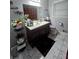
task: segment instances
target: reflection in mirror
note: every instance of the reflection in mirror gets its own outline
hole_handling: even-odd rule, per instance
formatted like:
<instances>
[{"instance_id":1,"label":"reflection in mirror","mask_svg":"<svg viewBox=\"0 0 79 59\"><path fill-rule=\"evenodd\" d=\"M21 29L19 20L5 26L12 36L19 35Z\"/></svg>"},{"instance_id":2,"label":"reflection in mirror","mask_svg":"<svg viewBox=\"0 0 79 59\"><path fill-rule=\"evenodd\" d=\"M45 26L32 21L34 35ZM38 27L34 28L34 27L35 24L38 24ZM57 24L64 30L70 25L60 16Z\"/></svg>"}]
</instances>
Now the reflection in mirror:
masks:
<instances>
[{"instance_id":1,"label":"reflection in mirror","mask_svg":"<svg viewBox=\"0 0 79 59\"><path fill-rule=\"evenodd\" d=\"M49 18L49 13L47 8L43 8L43 6L39 7L27 4L23 4L23 9L24 15L28 15L27 14L29 15L28 19L29 18L32 20L43 20L47 19L48 16Z\"/></svg>"},{"instance_id":2,"label":"reflection in mirror","mask_svg":"<svg viewBox=\"0 0 79 59\"><path fill-rule=\"evenodd\" d=\"M26 14L30 15L27 17L33 20L37 19L37 7L29 5L23 4L24 15L28 15Z\"/></svg>"}]
</instances>

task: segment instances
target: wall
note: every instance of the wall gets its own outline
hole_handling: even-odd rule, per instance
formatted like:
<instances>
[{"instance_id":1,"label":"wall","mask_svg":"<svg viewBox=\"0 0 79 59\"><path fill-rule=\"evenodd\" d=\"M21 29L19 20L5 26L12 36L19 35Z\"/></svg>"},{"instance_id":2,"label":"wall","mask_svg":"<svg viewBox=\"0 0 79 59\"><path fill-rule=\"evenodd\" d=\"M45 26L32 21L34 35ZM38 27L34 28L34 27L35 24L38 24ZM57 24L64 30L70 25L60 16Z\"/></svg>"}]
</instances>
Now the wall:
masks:
<instances>
[{"instance_id":1,"label":"wall","mask_svg":"<svg viewBox=\"0 0 79 59\"><path fill-rule=\"evenodd\" d=\"M38 16L38 19L47 17L48 15L49 17L48 8L48 0L41 0L41 6L42 7L38 8L38 14L39 12Z\"/></svg>"},{"instance_id":2,"label":"wall","mask_svg":"<svg viewBox=\"0 0 79 59\"><path fill-rule=\"evenodd\" d=\"M62 30L68 31L68 1L66 0L49 0L49 10L50 18L52 23L52 27L54 27L58 29L60 31L64 31ZM60 23L63 23L64 25L64 27L60 26Z\"/></svg>"}]
</instances>

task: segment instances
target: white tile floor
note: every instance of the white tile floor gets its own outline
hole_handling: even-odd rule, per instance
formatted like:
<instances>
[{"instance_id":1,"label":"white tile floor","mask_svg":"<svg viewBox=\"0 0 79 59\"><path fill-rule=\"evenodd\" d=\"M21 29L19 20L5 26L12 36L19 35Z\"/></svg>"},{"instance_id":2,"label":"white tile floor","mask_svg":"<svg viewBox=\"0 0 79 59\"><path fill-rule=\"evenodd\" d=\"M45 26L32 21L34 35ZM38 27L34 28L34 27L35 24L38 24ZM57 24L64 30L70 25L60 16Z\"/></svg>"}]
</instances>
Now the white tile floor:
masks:
<instances>
[{"instance_id":1,"label":"white tile floor","mask_svg":"<svg viewBox=\"0 0 79 59\"><path fill-rule=\"evenodd\" d=\"M14 59L66 59L66 55L68 47L68 34L63 32L60 32L54 40L56 41L46 56L47 57L43 57L43 56L36 48L32 49L30 49L30 51L25 50L23 53L19 54L20 55L16 58ZM23 56L24 53L25 56ZM28 53L29 53L29 54L28 55ZM11 57L11 59L12 59L12 58Z\"/></svg>"},{"instance_id":2,"label":"white tile floor","mask_svg":"<svg viewBox=\"0 0 79 59\"><path fill-rule=\"evenodd\" d=\"M55 43L47 55L44 59L66 59L66 55L68 47L68 34L63 32L60 32L60 35L59 33L55 39L53 40L57 41Z\"/></svg>"}]
</instances>

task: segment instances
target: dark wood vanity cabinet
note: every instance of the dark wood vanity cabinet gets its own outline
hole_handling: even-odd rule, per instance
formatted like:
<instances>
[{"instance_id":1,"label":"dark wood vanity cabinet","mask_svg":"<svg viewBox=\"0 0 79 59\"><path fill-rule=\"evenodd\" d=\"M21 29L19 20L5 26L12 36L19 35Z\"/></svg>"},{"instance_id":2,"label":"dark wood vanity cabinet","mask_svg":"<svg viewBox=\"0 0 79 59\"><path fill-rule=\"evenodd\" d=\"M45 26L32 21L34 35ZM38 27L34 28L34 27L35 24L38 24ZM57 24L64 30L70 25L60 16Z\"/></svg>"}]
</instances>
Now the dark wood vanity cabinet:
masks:
<instances>
[{"instance_id":1,"label":"dark wood vanity cabinet","mask_svg":"<svg viewBox=\"0 0 79 59\"><path fill-rule=\"evenodd\" d=\"M47 25L40 26L40 27L33 30L29 30L26 26L27 38L29 43L33 48L33 42L39 38L43 37L44 36L48 36L50 30L49 25L50 24L45 24Z\"/></svg>"}]
</instances>

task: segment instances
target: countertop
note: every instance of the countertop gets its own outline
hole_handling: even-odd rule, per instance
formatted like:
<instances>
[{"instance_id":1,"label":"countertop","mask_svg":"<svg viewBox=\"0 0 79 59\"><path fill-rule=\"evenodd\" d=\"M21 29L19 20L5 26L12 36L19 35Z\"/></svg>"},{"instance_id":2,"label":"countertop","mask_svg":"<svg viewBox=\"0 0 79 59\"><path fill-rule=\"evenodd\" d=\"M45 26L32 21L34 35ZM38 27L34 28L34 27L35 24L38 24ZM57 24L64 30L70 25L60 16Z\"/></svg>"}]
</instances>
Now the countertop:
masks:
<instances>
[{"instance_id":1,"label":"countertop","mask_svg":"<svg viewBox=\"0 0 79 59\"><path fill-rule=\"evenodd\" d=\"M37 28L46 24L50 24L49 23L48 21L33 21L33 26L27 26L27 23L25 23L25 25L28 29L33 30Z\"/></svg>"}]
</instances>

